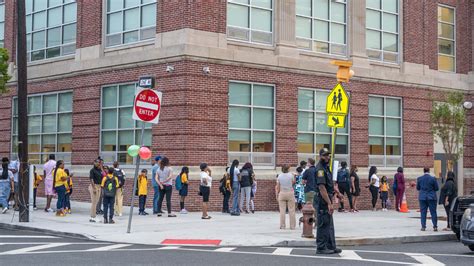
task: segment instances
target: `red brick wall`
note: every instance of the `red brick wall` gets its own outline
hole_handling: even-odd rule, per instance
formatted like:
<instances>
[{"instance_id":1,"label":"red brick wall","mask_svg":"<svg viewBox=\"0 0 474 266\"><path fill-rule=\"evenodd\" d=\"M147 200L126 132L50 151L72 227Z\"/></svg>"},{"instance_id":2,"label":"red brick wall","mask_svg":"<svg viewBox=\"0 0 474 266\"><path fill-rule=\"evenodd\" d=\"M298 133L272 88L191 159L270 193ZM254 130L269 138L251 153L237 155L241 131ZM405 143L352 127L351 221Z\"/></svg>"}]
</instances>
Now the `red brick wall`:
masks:
<instances>
[{"instance_id":1,"label":"red brick wall","mask_svg":"<svg viewBox=\"0 0 474 266\"><path fill-rule=\"evenodd\" d=\"M102 10L104 0L89 0L87 1L77 1L77 39L76 43L77 48L80 48L97 45L101 44L102 40L102 19L103 15Z\"/></svg>"},{"instance_id":2,"label":"red brick wall","mask_svg":"<svg viewBox=\"0 0 474 266\"><path fill-rule=\"evenodd\" d=\"M470 178L468 179L464 179L464 195L468 195L474 192L474 178Z\"/></svg>"},{"instance_id":3,"label":"red brick wall","mask_svg":"<svg viewBox=\"0 0 474 266\"><path fill-rule=\"evenodd\" d=\"M4 36L4 46L9 52L10 57L9 62L15 62L16 58L16 53L12 51L16 51L16 12L17 14L16 7L16 0L12 1L5 1L5 13Z\"/></svg>"},{"instance_id":4,"label":"red brick wall","mask_svg":"<svg viewBox=\"0 0 474 266\"><path fill-rule=\"evenodd\" d=\"M467 111L467 130L464 142L464 156L463 161L465 169L466 168L474 168L474 109L472 109ZM474 94L469 94L465 99L474 103Z\"/></svg>"}]
</instances>

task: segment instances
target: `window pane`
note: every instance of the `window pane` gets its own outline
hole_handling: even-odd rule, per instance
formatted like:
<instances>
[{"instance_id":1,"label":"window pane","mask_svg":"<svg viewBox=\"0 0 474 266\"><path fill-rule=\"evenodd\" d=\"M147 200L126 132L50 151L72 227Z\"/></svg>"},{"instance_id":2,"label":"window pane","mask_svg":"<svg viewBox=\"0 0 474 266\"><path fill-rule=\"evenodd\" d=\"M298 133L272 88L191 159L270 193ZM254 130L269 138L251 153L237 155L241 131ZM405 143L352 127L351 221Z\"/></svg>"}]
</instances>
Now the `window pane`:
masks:
<instances>
[{"instance_id":1,"label":"window pane","mask_svg":"<svg viewBox=\"0 0 474 266\"><path fill-rule=\"evenodd\" d=\"M311 16L311 1L313 0L296 0L296 14L299 15Z\"/></svg>"},{"instance_id":2,"label":"window pane","mask_svg":"<svg viewBox=\"0 0 474 266\"><path fill-rule=\"evenodd\" d=\"M298 112L298 131L314 131L314 113L310 112Z\"/></svg>"},{"instance_id":3,"label":"window pane","mask_svg":"<svg viewBox=\"0 0 474 266\"><path fill-rule=\"evenodd\" d=\"M331 26L331 42L342 44L344 44L346 43L345 38L345 27L344 25L332 23Z\"/></svg>"},{"instance_id":4,"label":"window pane","mask_svg":"<svg viewBox=\"0 0 474 266\"><path fill-rule=\"evenodd\" d=\"M41 97L39 96L35 96L37 97L28 97L28 114L40 114L41 112Z\"/></svg>"},{"instance_id":5,"label":"window pane","mask_svg":"<svg viewBox=\"0 0 474 266\"><path fill-rule=\"evenodd\" d=\"M455 45L454 41L451 41L443 39L438 39L438 41L439 53L443 54L454 55L454 45Z\"/></svg>"},{"instance_id":6,"label":"window pane","mask_svg":"<svg viewBox=\"0 0 474 266\"><path fill-rule=\"evenodd\" d=\"M41 116L29 116L28 119L28 133L40 133L41 125Z\"/></svg>"},{"instance_id":7,"label":"window pane","mask_svg":"<svg viewBox=\"0 0 474 266\"><path fill-rule=\"evenodd\" d=\"M63 43L71 43L76 41L76 25L75 23L63 27Z\"/></svg>"},{"instance_id":8,"label":"window pane","mask_svg":"<svg viewBox=\"0 0 474 266\"><path fill-rule=\"evenodd\" d=\"M380 50L381 48L381 33L378 31L367 30L366 33L366 44L367 48L372 49L376 49Z\"/></svg>"},{"instance_id":9,"label":"window pane","mask_svg":"<svg viewBox=\"0 0 474 266\"><path fill-rule=\"evenodd\" d=\"M253 132L253 147L252 151L255 152L273 152L273 133L271 132Z\"/></svg>"},{"instance_id":10,"label":"window pane","mask_svg":"<svg viewBox=\"0 0 474 266\"><path fill-rule=\"evenodd\" d=\"M400 110L400 105L401 101L397 99L386 98L386 115L388 116L401 117Z\"/></svg>"},{"instance_id":11,"label":"window pane","mask_svg":"<svg viewBox=\"0 0 474 266\"><path fill-rule=\"evenodd\" d=\"M244 152L249 152L250 150L250 131L240 131L230 130L229 133L229 151Z\"/></svg>"},{"instance_id":12,"label":"window pane","mask_svg":"<svg viewBox=\"0 0 474 266\"><path fill-rule=\"evenodd\" d=\"M327 127L327 116L326 114L322 114L318 113L317 115L316 113L316 118L315 122L316 126L316 130L317 132L321 132L323 133L327 132L329 133L331 131L330 128Z\"/></svg>"},{"instance_id":13,"label":"window pane","mask_svg":"<svg viewBox=\"0 0 474 266\"><path fill-rule=\"evenodd\" d=\"M380 9L381 9L381 0L366 0L366 6L371 8Z\"/></svg>"},{"instance_id":14,"label":"window pane","mask_svg":"<svg viewBox=\"0 0 474 266\"><path fill-rule=\"evenodd\" d=\"M383 138L375 137L369 137L369 154L374 155L384 155L384 142Z\"/></svg>"},{"instance_id":15,"label":"window pane","mask_svg":"<svg viewBox=\"0 0 474 266\"><path fill-rule=\"evenodd\" d=\"M119 111L119 128L133 128L134 125L133 121L134 122L132 118L133 108L121 108Z\"/></svg>"},{"instance_id":16,"label":"window pane","mask_svg":"<svg viewBox=\"0 0 474 266\"><path fill-rule=\"evenodd\" d=\"M337 136L336 139L335 150L335 154L348 154L348 136Z\"/></svg>"},{"instance_id":17,"label":"window pane","mask_svg":"<svg viewBox=\"0 0 474 266\"><path fill-rule=\"evenodd\" d=\"M123 0L107 0L107 11L110 12L123 9Z\"/></svg>"},{"instance_id":18,"label":"window pane","mask_svg":"<svg viewBox=\"0 0 474 266\"><path fill-rule=\"evenodd\" d=\"M341 3L332 2L331 5L331 20L334 21L338 22L345 23L345 19L346 15L345 13L346 5Z\"/></svg>"},{"instance_id":19,"label":"window pane","mask_svg":"<svg viewBox=\"0 0 474 266\"><path fill-rule=\"evenodd\" d=\"M57 151L60 152L71 152L72 150L72 138L71 134L61 134L57 136Z\"/></svg>"},{"instance_id":20,"label":"window pane","mask_svg":"<svg viewBox=\"0 0 474 266\"><path fill-rule=\"evenodd\" d=\"M51 27L61 25L62 21L62 8L60 7L59 7L52 9L48 10L48 27Z\"/></svg>"},{"instance_id":21,"label":"window pane","mask_svg":"<svg viewBox=\"0 0 474 266\"><path fill-rule=\"evenodd\" d=\"M296 36L306 38L311 38L311 19L308 18L298 17L296 19Z\"/></svg>"},{"instance_id":22,"label":"window pane","mask_svg":"<svg viewBox=\"0 0 474 266\"><path fill-rule=\"evenodd\" d=\"M64 23L67 23L76 21L77 13L77 8L76 3L72 3L64 6Z\"/></svg>"},{"instance_id":23,"label":"window pane","mask_svg":"<svg viewBox=\"0 0 474 266\"><path fill-rule=\"evenodd\" d=\"M372 10L367 10L366 17L366 27L368 28L381 29L381 12Z\"/></svg>"},{"instance_id":24,"label":"window pane","mask_svg":"<svg viewBox=\"0 0 474 266\"><path fill-rule=\"evenodd\" d=\"M325 91L316 91L316 106L315 110L318 111L326 111L326 101L329 94L329 92Z\"/></svg>"},{"instance_id":25,"label":"window pane","mask_svg":"<svg viewBox=\"0 0 474 266\"><path fill-rule=\"evenodd\" d=\"M119 105L122 106L133 106L134 96L135 98L135 84L131 84L127 85L120 85L119 89L120 93Z\"/></svg>"},{"instance_id":26,"label":"window pane","mask_svg":"<svg viewBox=\"0 0 474 266\"><path fill-rule=\"evenodd\" d=\"M397 35L393 34L385 33L383 33L383 50L386 51L396 52L398 51L398 47L397 43L398 43L397 39Z\"/></svg>"},{"instance_id":27,"label":"window pane","mask_svg":"<svg viewBox=\"0 0 474 266\"><path fill-rule=\"evenodd\" d=\"M229 86L229 104L250 105L251 103L251 85L249 84L237 83L230 83Z\"/></svg>"},{"instance_id":28,"label":"window pane","mask_svg":"<svg viewBox=\"0 0 474 266\"><path fill-rule=\"evenodd\" d=\"M386 121L387 124L386 127L387 132L386 133L387 136L401 136L401 130L400 119L393 119L387 118Z\"/></svg>"},{"instance_id":29,"label":"window pane","mask_svg":"<svg viewBox=\"0 0 474 266\"><path fill-rule=\"evenodd\" d=\"M134 131L130 130L131 131L119 131L118 134L118 141L119 151L127 151L128 147L134 144Z\"/></svg>"},{"instance_id":30,"label":"window pane","mask_svg":"<svg viewBox=\"0 0 474 266\"><path fill-rule=\"evenodd\" d=\"M454 39L454 26L452 25L442 23L438 23L438 36L443 38Z\"/></svg>"},{"instance_id":31,"label":"window pane","mask_svg":"<svg viewBox=\"0 0 474 266\"><path fill-rule=\"evenodd\" d=\"M107 18L107 34L110 34L122 32L123 28L123 23L122 21L123 17L121 12L116 12L118 13L109 14Z\"/></svg>"},{"instance_id":32,"label":"window pane","mask_svg":"<svg viewBox=\"0 0 474 266\"><path fill-rule=\"evenodd\" d=\"M102 144L101 150L104 151L116 151L116 132L114 131L110 131L112 132L102 132L101 142Z\"/></svg>"},{"instance_id":33,"label":"window pane","mask_svg":"<svg viewBox=\"0 0 474 266\"><path fill-rule=\"evenodd\" d=\"M152 131L150 130L145 130L144 133L144 146L151 147L152 139ZM138 131L136 131L136 135L139 136Z\"/></svg>"},{"instance_id":34,"label":"window pane","mask_svg":"<svg viewBox=\"0 0 474 266\"><path fill-rule=\"evenodd\" d=\"M271 9L272 7L272 0L252 0L252 5L255 6Z\"/></svg>"},{"instance_id":35,"label":"window pane","mask_svg":"<svg viewBox=\"0 0 474 266\"><path fill-rule=\"evenodd\" d=\"M51 7L61 5L63 1L61 0L48 0L48 7Z\"/></svg>"},{"instance_id":36,"label":"window pane","mask_svg":"<svg viewBox=\"0 0 474 266\"><path fill-rule=\"evenodd\" d=\"M260 30L270 32L272 31L272 15L271 11L268 11L260 9L252 8L252 20L251 18L252 23L251 28L255 30Z\"/></svg>"},{"instance_id":37,"label":"window pane","mask_svg":"<svg viewBox=\"0 0 474 266\"><path fill-rule=\"evenodd\" d=\"M102 110L102 129L116 129L117 127L117 110L115 109L111 109L113 110Z\"/></svg>"},{"instance_id":38,"label":"window pane","mask_svg":"<svg viewBox=\"0 0 474 266\"><path fill-rule=\"evenodd\" d=\"M383 23L384 31L397 32L398 32L398 21L397 23L398 17L399 16L386 13L384 13L383 18Z\"/></svg>"},{"instance_id":39,"label":"window pane","mask_svg":"<svg viewBox=\"0 0 474 266\"><path fill-rule=\"evenodd\" d=\"M40 152L40 136L33 136L29 135L28 138L28 149L29 153L36 153Z\"/></svg>"},{"instance_id":40,"label":"window pane","mask_svg":"<svg viewBox=\"0 0 474 266\"><path fill-rule=\"evenodd\" d=\"M123 43L130 43L139 41L139 32L137 29L136 31L128 32L129 33L124 33L123 38Z\"/></svg>"},{"instance_id":41,"label":"window pane","mask_svg":"<svg viewBox=\"0 0 474 266\"><path fill-rule=\"evenodd\" d=\"M141 26L144 27L151 26L155 26L156 24L156 4L152 4L154 5L150 5L144 6L142 7L141 22Z\"/></svg>"},{"instance_id":42,"label":"window pane","mask_svg":"<svg viewBox=\"0 0 474 266\"><path fill-rule=\"evenodd\" d=\"M32 38L33 46L33 50L36 50L45 48L45 31L41 31L39 32L33 33Z\"/></svg>"},{"instance_id":43,"label":"window pane","mask_svg":"<svg viewBox=\"0 0 474 266\"><path fill-rule=\"evenodd\" d=\"M47 95L43 96L43 113L52 113L57 111L57 95L55 94L51 95Z\"/></svg>"},{"instance_id":44,"label":"window pane","mask_svg":"<svg viewBox=\"0 0 474 266\"><path fill-rule=\"evenodd\" d=\"M329 1L327 0L313 0L313 16L319 18L324 19L328 19L329 17Z\"/></svg>"},{"instance_id":45,"label":"window pane","mask_svg":"<svg viewBox=\"0 0 474 266\"><path fill-rule=\"evenodd\" d=\"M47 40L47 47L59 46L61 43L61 29L60 27L56 27L58 28L49 29L47 35L48 33Z\"/></svg>"},{"instance_id":46,"label":"window pane","mask_svg":"<svg viewBox=\"0 0 474 266\"><path fill-rule=\"evenodd\" d=\"M384 135L384 119L382 118L373 117L369 117L369 135Z\"/></svg>"},{"instance_id":47,"label":"window pane","mask_svg":"<svg viewBox=\"0 0 474 266\"><path fill-rule=\"evenodd\" d=\"M256 129L266 129L270 130L273 129L273 110L255 108L253 110L253 128Z\"/></svg>"},{"instance_id":48,"label":"window pane","mask_svg":"<svg viewBox=\"0 0 474 266\"><path fill-rule=\"evenodd\" d=\"M309 90L298 90L298 109L309 110L313 110L314 106L314 102L313 91Z\"/></svg>"},{"instance_id":49,"label":"window pane","mask_svg":"<svg viewBox=\"0 0 474 266\"><path fill-rule=\"evenodd\" d=\"M25 0L25 12L28 14L32 12L33 8L33 0Z\"/></svg>"},{"instance_id":50,"label":"window pane","mask_svg":"<svg viewBox=\"0 0 474 266\"><path fill-rule=\"evenodd\" d=\"M248 28L249 26L249 8L244 6L236 5L232 4L228 4L227 7L227 20L228 25L233 26Z\"/></svg>"},{"instance_id":51,"label":"window pane","mask_svg":"<svg viewBox=\"0 0 474 266\"><path fill-rule=\"evenodd\" d=\"M315 39L323 41L328 41L329 39L329 26L328 22L316 20L314 22L313 33L314 31L313 35Z\"/></svg>"},{"instance_id":52,"label":"window pane","mask_svg":"<svg viewBox=\"0 0 474 266\"><path fill-rule=\"evenodd\" d=\"M103 88L102 97L102 107L112 107L117 106L117 86L113 86L109 87L105 87Z\"/></svg>"},{"instance_id":53,"label":"window pane","mask_svg":"<svg viewBox=\"0 0 474 266\"><path fill-rule=\"evenodd\" d=\"M42 147L41 152L46 153L54 153L56 148L56 136L54 135L42 135Z\"/></svg>"},{"instance_id":54,"label":"window pane","mask_svg":"<svg viewBox=\"0 0 474 266\"><path fill-rule=\"evenodd\" d=\"M454 72L455 68L454 61L454 57L445 56L439 55L438 58L438 69L441 70Z\"/></svg>"},{"instance_id":55,"label":"window pane","mask_svg":"<svg viewBox=\"0 0 474 266\"><path fill-rule=\"evenodd\" d=\"M369 97L369 115L384 115L384 99L379 97Z\"/></svg>"},{"instance_id":56,"label":"window pane","mask_svg":"<svg viewBox=\"0 0 474 266\"><path fill-rule=\"evenodd\" d=\"M445 7L438 6L438 20L441 21L451 23L455 24L454 23L454 9L449 8Z\"/></svg>"},{"instance_id":57,"label":"window pane","mask_svg":"<svg viewBox=\"0 0 474 266\"><path fill-rule=\"evenodd\" d=\"M66 113L68 114L59 114L58 117L58 132L71 132L72 130L72 114L70 113Z\"/></svg>"},{"instance_id":58,"label":"window pane","mask_svg":"<svg viewBox=\"0 0 474 266\"><path fill-rule=\"evenodd\" d=\"M27 17L26 15L26 29L27 33L30 33L32 30L32 15L28 15Z\"/></svg>"},{"instance_id":59,"label":"window pane","mask_svg":"<svg viewBox=\"0 0 474 266\"><path fill-rule=\"evenodd\" d=\"M386 150L386 155L401 155L401 139L397 138L388 138L386 139L387 143Z\"/></svg>"},{"instance_id":60,"label":"window pane","mask_svg":"<svg viewBox=\"0 0 474 266\"><path fill-rule=\"evenodd\" d=\"M56 48L51 48L47 49L46 54L46 58L50 58L60 56L60 47L54 47Z\"/></svg>"},{"instance_id":61,"label":"window pane","mask_svg":"<svg viewBox=\"0 0 474 266\"><path fill-rule=\"evenodd\" d=\"M331 136L329 135L324 135L318 134L316 137L316 152L323 148L330 148L330 142Z\"/></svg>"},{"instance_id":62,"label":"window pane","mask_svg":"<svg viewBox=\"0 0 474 266\"><path fill-rule=\"evenodd\" d=\"M45 0L34 0L33 3L33 9L34 11L38 11L43 10L47 8L47 1Z\"/></svg>"},{"instance_id":63,"label":"window pane","mask_svg":"<svg viewBox=\"0 0 474 266\"><path fill-rule=\"evenodd\" d=\"M140 28L139 27L139 8L133 8L135 9L131 9L124 12L124 19L125 31L136 29Z\"/></svg>"},{"instance_id":64,"label":"window pane","mask_svg":"<svg viewBox=\"0 0 474 266\"><path fill-rule=\"evenodd\" d=\"M136 6L140 5L140 0L125 0L125 8L133 7Z\"/></svg>"},{"instance_id":65,"label":"window pane","mask_svg":"<svg viewBox=\"0 0 474 266\"><path fill-rule=\"evenodd\" d=\"M17 135L18 133L18 118L13 118L12 127L12 135Z\"/></svg>"},{"instance_id":66,"label":"window pane","mask_svg":"<svg viewBox=\"0 0 474 266\"><path fill-rule=\"evenodd\" d=\"M313 49L318 52L325 53L329 53L329 44L325 42L314 42Z\"/></svg>"},{"instance_id":67,"label":"window pane","mask_svg":"<svg viewBox=\"0 0 474 266\"><path fill-rule=\"evenodd\" d=\"M298 153L314 153L314 149L313 151L314 145L314 139L313 134L298 134L298 145L297 150L298 148Z\"/></svg>"},{"instance_id":68,"label":"window pane","mask_svg":"<svg viewBox=\"0 0 474 266\"><path fill-rule=\"evenodd\" d=\"M42 131L43 133L50 132L56 132L57 130L57 128L56 115L44 115L42 118Z\"/></svg>"},{"instance_id":69,"label":"window pane","mask_svg":"<svg viewBox=\"0 0 474 266\"><path fill-rule=\"evenodd\" d=\"M42 29L46 27L46 13L44 10L43 12L35 13L33 16L33 29L36 30ZM34 2L38 2L40 1L36 1Z\"/></svg>"},{"instance_id":70,"label":"window pane","mask_svg":"<svg viewBox=\"0 0 474 266\"><path fill-rule=\"evenodd\" d=\"M229 107L229 127L232 128L250 128L250 108L234 107Z\"/></svg>"},{"instance_id":71,"label":"window pane","mask_svg":"<svg viewBox=\"0 0 474 266\"><path fill-rule=\"evenodd\" d=\"M61 112L68 111L72 111L72 93L62 93L60 94L59 95L59 111Z\"/></svg>"},{"instance_id":72,"label":"window pane","mask_svg":"<svg viewBox=\"0 0 474 266\"><path fill-rule=\"evenodd\" d=\"M394 13L398 13L398 0L383 0L383 8L386 12L387 11Z\"/></svg>"},{"instance_id":73,"label":"window pane","mask_svg":"<svg viewBox=\"0 0 474 266\"><path fill-rule=\"evenodd\" d=\"M256 106L261 106L272 107L274 106L273 87L261 85L254 85L253 88L253 105Z\"/></svg>"}]
</instances>

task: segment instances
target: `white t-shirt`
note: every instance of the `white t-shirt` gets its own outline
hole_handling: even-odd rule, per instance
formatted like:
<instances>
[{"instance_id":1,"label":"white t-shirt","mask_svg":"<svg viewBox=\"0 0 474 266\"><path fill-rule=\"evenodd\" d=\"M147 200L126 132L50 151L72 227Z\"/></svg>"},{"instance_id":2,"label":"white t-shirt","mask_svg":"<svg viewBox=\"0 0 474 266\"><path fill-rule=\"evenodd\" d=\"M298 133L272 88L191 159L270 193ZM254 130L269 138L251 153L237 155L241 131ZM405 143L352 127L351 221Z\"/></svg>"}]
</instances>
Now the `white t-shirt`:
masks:
<instances>
[{"instance_id":1,"label":"white t-shirt","mask_svg":"<svg viewBox=\"0 0 474 266\"><path fill-rule=\"evenodd\" d=\"M165 181L171 174L172 176L172 169L169 167L167 166L166 165L162 171L161 168L158 168L156 172L159 178L159 181L164 185L172 185L173 183L173 178L170 178L166 183Z\"/></svg>"},{"instance_id":2,"label":"white t-shirt","mask_svg":"<svg viewBox=\"0 0 474 266\"><path fill-rule=\"evenodd\" d=\"M374 173L371 177L371 180L375 180L375 183L373 185L376 187L380 187L380 184L378 176L375 174Z\"/></svg>"},{"instance_id":3,"label":"white t-shirt","mask_svg":"<svg viewBox=\"0 0 474 266\"><path fill-rule=\"evenodd\" d=\"M54 160L47 160L49 161L44 164L43 168L46 174L46 177L44 178L52 180L53 178L53 170L56 166L56 161Z\"/></svg>"},{"instance_id":4,"label":"white t-shirt","mask_svg":"<svg viewBox=\"0 0 474 266\"><path fill-rule=\"evenodd\" d=\"M234 167L233 180L233 182L238 182L238 175L240 174L240 170L236 167ZM230 172L231 168L229 168L227 172L230 174Z\"/></svg>"},{"instance_id":5,"label":"white t-shirt","mask_svg":"<svg viewBox=\"0 0 474 266\"><path fill-rule=\"evenodd\" d=\"M203 171L200 172L201 185L204 186L211 187L212 185L212 178L207 172ZM207 180L207 184L204 183L204 180Z\"/></svg>"}]
</instances>

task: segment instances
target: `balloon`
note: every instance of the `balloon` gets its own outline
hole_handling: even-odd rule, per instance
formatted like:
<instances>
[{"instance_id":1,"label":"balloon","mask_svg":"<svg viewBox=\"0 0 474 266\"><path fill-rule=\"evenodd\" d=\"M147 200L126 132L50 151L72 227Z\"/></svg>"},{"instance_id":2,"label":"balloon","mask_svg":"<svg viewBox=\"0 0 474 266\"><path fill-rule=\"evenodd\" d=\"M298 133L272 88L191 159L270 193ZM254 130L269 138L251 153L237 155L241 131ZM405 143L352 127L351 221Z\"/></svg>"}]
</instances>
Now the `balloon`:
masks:
<instances>
[{"instance_id":1,"label":"balloon","mask_svg":"<svg viewBox=\"0 0 474 266\"><path fill-rule=\"evenodd\" d=\"M137 145L131 145L128 149L127 151L130 156L135 157L138 155L140 147Z\"/></svg>"},{"instance_id":2,"label":"balloon","mask_svg":"<svg viewBox=\"0 0 474 266\"><path fill-rule=\"evenodd\" d=\"M144 160L149 160L147 159L151 158L151 154L152 154L151 150L147 147L141 147L139 150L139 156Z\"/></svg>"}]
</instances>

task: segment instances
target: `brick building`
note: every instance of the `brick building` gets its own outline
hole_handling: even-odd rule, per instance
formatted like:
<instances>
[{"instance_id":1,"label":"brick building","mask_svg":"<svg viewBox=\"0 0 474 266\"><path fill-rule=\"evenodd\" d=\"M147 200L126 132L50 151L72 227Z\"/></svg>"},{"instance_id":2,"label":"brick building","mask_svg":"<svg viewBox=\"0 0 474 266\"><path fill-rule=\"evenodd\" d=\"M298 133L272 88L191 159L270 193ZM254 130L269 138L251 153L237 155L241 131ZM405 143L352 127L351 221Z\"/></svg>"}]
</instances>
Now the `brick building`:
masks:
<instances>
[{"instance_id":1,"label":"brick building","mask_svg":"<svg viewBox=\"0 0 474 266\"><path fill-rule=\"evenodd\" d=\"M361 207L367 207L370 197L365 187L368 166L377 165L380 173L392 177L397 166L404 166L407 177L414 180L425 166L432 167L439 176L442 149L432 139L429 118L433 98L438 99L448 90L464 91L467 100L473 101L473 16L474 4L467 0L435 0L419 1L397 0L228 0L130 0L27 0L29 150L31 163L42 165L49 153L56 153L76 174L75 200L88 200L88 171L94 158L101 156L109 163L116 159L127 169L133 169L133 159L126 154L127 147L138 142L139 125L130 118L136 80L142 75L154 75L163 94L163 106L159 124L146 129L145 142L155 153L168 156L176 172L184 165L191 166L190 211L199 209L197 165L206 161L214 170L214 179L220 178L226 165L235 158L254 163L258 180L257 209L275 209L274 178L282 164L296 165L299 160L314 157L320 148L329 145L330 131L326 126L324 107L326 95L335 84L336 67L330 64L330 60L352 60L355 75L345 87L350 94L350 114L345 129L339 131L335 157L359 166L362 185ZM0 1L0 42L10 52L12 78L9 92L0 98L0 156L15 156L17 149L17 111L15 81L16 29L14 0ZM464 156L458 165L460 191L469 192L474 189L474 111L470 110ZM215 184L211 194L212 209L220 209L221 197ZM410 206L416 207L416 190L410 187L407 191ZM126 201L130 197L132 182L127 182Z\"/></svg>"}]
</instances>

